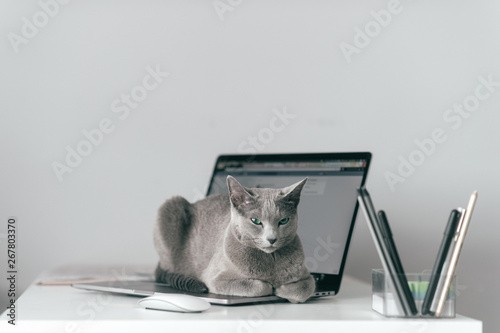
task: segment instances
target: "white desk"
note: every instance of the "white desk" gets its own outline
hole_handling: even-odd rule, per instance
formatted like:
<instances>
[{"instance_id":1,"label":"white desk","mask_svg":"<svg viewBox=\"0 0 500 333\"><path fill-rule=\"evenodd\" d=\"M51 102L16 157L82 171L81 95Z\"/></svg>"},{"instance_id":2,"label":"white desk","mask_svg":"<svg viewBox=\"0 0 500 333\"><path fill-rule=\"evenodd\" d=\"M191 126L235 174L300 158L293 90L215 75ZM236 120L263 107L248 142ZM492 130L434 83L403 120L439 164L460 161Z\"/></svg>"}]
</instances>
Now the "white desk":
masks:
<instances>
[{"instance_id":1,"label":"white desk","mask_svg":"<svg viewBox=\"0 0 500 333\"><path fill-rule=\"evenodd\" d=\"M47 286L31 285L19 299L16 308L16 326L9 325L5 311L0 317L0 332L51 332L55 333L92 332L230 332L242 333L275 332L347 332L352 333L357 332L440 333L444 332L465 333L482 332L482 322L458 315L453 319L388 319L371 310L371 286L358 280L345 276L338 296L316 299L303 304L282 303L244 306L212 306L208 311L201 313L172 313L160 311L146 310L138 306L136 297L116 295L78 290L68 286Z\"/></svg>"}]
</instances>

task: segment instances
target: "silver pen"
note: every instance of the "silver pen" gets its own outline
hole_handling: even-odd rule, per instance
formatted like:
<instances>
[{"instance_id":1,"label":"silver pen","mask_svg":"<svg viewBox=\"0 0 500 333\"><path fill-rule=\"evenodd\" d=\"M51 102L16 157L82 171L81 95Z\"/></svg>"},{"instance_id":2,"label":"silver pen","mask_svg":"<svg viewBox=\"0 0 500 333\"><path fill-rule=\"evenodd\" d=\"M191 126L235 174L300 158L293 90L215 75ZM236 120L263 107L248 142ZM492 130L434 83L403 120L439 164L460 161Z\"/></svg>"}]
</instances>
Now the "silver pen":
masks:
<instances>
[{"instance_id":1,"label":"silver pen","mask_svg":"<svg viewBox=\"0 0 500 333\"><path fill-rule=\"evenodd\" d=\"M478 194L477 191L474 191L471 196L468 203L464 216L459 223L456 234L454 239L455 243L453 249L451 253L450 261L447 269L443 286L438 296L437 306L435 312L435 317L440 317L442 313L453 277L464 240L477 198Z\"/></svg>"}]
</instances>

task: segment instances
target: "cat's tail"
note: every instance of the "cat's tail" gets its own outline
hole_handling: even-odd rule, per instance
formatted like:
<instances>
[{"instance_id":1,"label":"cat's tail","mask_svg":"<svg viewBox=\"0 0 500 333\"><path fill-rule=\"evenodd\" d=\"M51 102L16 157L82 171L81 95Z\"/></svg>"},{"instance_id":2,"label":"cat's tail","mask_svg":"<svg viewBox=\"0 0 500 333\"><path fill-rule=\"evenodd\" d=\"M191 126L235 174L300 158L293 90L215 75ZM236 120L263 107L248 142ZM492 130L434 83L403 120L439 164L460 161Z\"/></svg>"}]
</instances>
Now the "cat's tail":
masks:
<instances>
[{"instance_id":1,"label":"cat's tail","mask_svg":"<svg viewBox=\"0 0 500 333\"><path fill-rule=\"evenodd\" d=\"M169 285L180 290L198 293L207 293L208 289L206 285L202 282L192 277L181 274L173 273L162 269L159 264L158 265L155 271L155 278L157 282L164 283Z\"/></svg>"}]
</instances>

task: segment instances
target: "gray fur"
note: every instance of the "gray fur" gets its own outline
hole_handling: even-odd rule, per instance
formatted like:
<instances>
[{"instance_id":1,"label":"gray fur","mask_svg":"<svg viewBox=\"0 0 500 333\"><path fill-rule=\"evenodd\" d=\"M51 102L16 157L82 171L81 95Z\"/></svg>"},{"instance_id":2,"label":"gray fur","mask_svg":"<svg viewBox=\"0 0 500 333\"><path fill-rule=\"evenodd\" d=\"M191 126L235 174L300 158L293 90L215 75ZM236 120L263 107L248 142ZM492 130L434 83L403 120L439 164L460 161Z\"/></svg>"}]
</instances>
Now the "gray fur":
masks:
<instances>
[{"instance_id":1,"label":"gray fur","mask_svg":"<svg viewBox=\"0 0 500 333\"><path fill-rule=\"evenodd\" d=\"M157 277L163 272L168 272L186 277L191 280L198 280L207 286L210 292L229 295L256 296L275 294L292 302L303 302L311 296L315 287L314 281L304 264L304 255L301 243L297 233L298 219L297 208L300 198L300 193L307 179L283 189L255 188L245 188L232 177L227 176L229 195L213 195L191 204L182 197L174 197L166 201L160 208L154 232L155 246L160 258ZM261 225L254 224L250 218L256 218L261 221ZM288 223L280 225L279 221L289 217Z\"/></svg>"}]
</instances>

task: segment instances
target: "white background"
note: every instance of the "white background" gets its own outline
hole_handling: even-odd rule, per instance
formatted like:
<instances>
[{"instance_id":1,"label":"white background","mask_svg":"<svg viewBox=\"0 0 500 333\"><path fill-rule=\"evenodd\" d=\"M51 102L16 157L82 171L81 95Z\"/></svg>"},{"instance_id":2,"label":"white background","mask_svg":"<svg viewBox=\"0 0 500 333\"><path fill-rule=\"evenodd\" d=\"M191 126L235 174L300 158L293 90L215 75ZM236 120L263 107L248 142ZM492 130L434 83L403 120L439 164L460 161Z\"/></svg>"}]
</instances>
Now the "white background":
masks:
<instances>
[{"instance_id":1,"label":"white background","mask_svg":"<svg viewBox=\"0 0 500 333\"><path fill-rule=\"evenodd\" d=\"M472 101L481 77L500 83L500 4L496 1L402 1L383 27L372 13L392 8L389 1L257 0L251 1L223 0L226 11L218 13L212 0L142 1L74 1L49 8L51 15L45 14L38 1L3 0L0 6L0 150L2 156L0 173L1 267L6 272L6 226L9 215L18 218L18 289L23 291L42 270L68 263L155 263L156 258L151 235L157 207L168 197L179 194L191 200L204 193L216 154L248 150L255 139L260 152L372 151L374 158L367 184L377 209L386 209L405 269L410 273L432 268L450 209L465 205L472 190L479 190L479 197L460 260L457 313L484 320L486 333L499 326L498 256L499 252L498 191L500 86L496 86L455 129L444 117L453 105ZM371 269L381 267L363 217L359 215L345 272L369 282ZM106 117L114 127L70 173L64 173L60 183L52 166L55 161L64 165L68 146L74 150L85 137L81 131L94 129ZM124 94L139 93L148 68L170 73L122 120L111 105ZM386 178L388 172L397 174L401 157L419 164L392 188ZM435 129L442 129L443 140L423 154L415 142L428 140ZM356 45L361 46L347 59L340 45ZM371 27L369 40L362 46L359 30ZM285 110L294 117L282 123L272 119ZM0 303L7 303L5 279L1 278ZM36 23L37 32L25 26Z\"/></svg>"}]
</instances>

